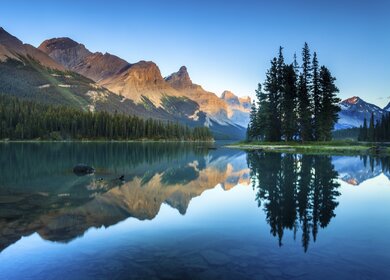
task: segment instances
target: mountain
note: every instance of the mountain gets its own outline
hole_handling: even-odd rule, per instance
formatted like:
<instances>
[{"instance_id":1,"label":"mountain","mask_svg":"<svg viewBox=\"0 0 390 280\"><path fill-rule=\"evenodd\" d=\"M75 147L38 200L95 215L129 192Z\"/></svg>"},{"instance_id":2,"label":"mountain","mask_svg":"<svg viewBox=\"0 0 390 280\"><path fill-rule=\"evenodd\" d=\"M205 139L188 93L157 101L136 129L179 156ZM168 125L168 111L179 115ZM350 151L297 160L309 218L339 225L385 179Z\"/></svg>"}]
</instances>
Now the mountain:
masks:
<instances>
[{"instance_id":1,"label":"mountain","mask_svg":"<svg viewBox=\"0 0 390 280\"><path fill-rule=\"evenodd\" d=\"M142 61L132 64L114 55L107 53L103 54L99 52L93 53L88 50L84 45L76 42L69 38L53 38L43 42L38 48L49 55L53 59L68 69L89 78L94 81L99 85L104 87L126 99L132 100L136 103L143 103L147 99L157 106L161 106L164 97L182 97L182 95L167 84L163 78L158 67L155 63L148 61Z\"/></svg>"},{"instance_id":2,"label":"mountain","mask_svg":"<svg viewBox=\"0 0 390 280\"><path fill-rule=\"evenodd\" d=\"M390 101L383 109L384 111L389 112L390 112Z\"/></svg>"},{"instance_id":3,"label":"mountain","mask_svg":"<svg viewBox=\"0 0 390 280\"><path fill-rule=\"evenodd\" d=\"M383 114L387 113L385 110L373 104L367 103L359 97L355 96L344 100L340 104L341 111L339 113L339 120L335 127L336 130L349 128L356 127L360 127L363 123L365 118L368 123L373 112L375 120L380 120Z\"/></svg>"},{"instance_id":4,"label":"mountain","mask_svg":"<svg viewBox=\"0 0 390 280\"><path fill-rule=\"evenodd\" d=\"M67 70L42 51L31 46L23 43L18 39L11 35L1 28L0 33L0 94L7 94L34 101L58 105L66 105L86 111L105 111L113 113L117 112L136 115L143 117L148 117L152 115L156 118L168 120L181 120L180 118L176 118L167 112L151 105L147 109L145 106L137 104L130 100L126 100L95 83L91 80L74 72Z\"/></svg>"},{"instance_id":5,"label":"mountain","mask_svg":"<svg viewBox=\"0 0 390 280\"><path fill-rule=\"evenodd\" d=\"M93 53L88 50L83 44L80 44L69 38L55 38L42 42L38 49L46 53L53 59L68 69L87 77L96 82L119 73L130 66L126 61L108 53L103 54L99 52Z\"/></svg>"},{"instance_id":6,"label":"mountain","mask_svg":"<svg viewBox=\"0 0 390 280\"><path fill-rule=\"evenodd\" d=\"M244 137L247 118L245 114L250 115L243 107L241 111L235 108L231 109L229 104L212 93L204 90L200 85L193 84L185 66L181 67L179 71L169 76L164 79L157 65L150 61L141 61L132 64L112 54L92 53L82 44L76 42L69 38L55 38L44 41L38 48L46 53L53 59L68 69L91 79L101 86L120 96L125 100L130 100L137 104L142 104L143 106L160 108L176 117L186 118L189 123L194 122L198 124L209 126L216 136L224 138L231 134L235 139Z\"/></svg>"},{"instance_id":7,"label":"mountain","mask_svg":"<svg viewBox=\"0 0 390 280\"><path fill-rule=\"evenodd\" d=\"M176 89L163 78L157 65L153 62L143 61L131 64L114 55L90 52L85 46L74 41L69 38L57 38L44 41L38 48L24 43L0 27L0 93L13 95L18 97L40 102L70 106L87 111L99 111L116 112L148 118L154 118L171 121L176 121L193 127L203 125L209 126L216 139L242 139L245 135L245 128L234 122L227 117L227 104L212 93L201 90L202 94L206 92L204 101ZM215 114L211 109L213 103L217 108ZM211 102L206 101L212 95Z\"/></svg>"},{"instance_id":8,"label":"mountain","mask_svg":"<svg viewBox=\"0 0 390 280\"><path fill-rule=\"evenodd\" d=\"M211 92L206 91L199 85L192 83L192 82L185 66L182 66L178 71L165 78L165 80L170 86L176 90L181 94L193 100L199 104L201 110L207 113L209 118L221 124L226 124L230 123L228 116L228 107L227 103L222 100L215 94Z\"/></svg>"},{"instance_id":9,"label":"mountain","mask_svg":"<svg viewBox=\"0 0 390 280\"><path fill-rule=\"evenodd\" d=\"M10 34L1 27L0 28L0 62L4 62L10 58L22 62L21 56L30 58L40 62L41 65L47 67L51 69L62 70L66 69L60 64L51 59L48 55L32 46L28 44L25 44L17 38Z\"/></svg>"},{"instance_id":10,"label":"mountain","mask_svg":"<svg viewBox=\"0 0 390 280\"><path fill-rule=\"evenodd\" d=\"M108 53L103 54L99 52L93 53L88 50L84 45L76 42L69 38L53 38L43 42L38 48L46 53L56 61L68 69L78 73L91 79L100 85L105 87L113 92L133 101L137 103L143 102L145 97L149 99L154 105L160 106L163 96L173 96L180 97L181 95L167 84L161 75L159 68L155 63L148 61L141 61L137 63L131 64L118 57Z\"/></svg>"},{"instance_id":11,"label":"mountain","mask_svg":"<svg viewBox=\"0 0 390 280\"><path fill-rule=\"evenodd\" d=\"M221 100L222 98L228 105L228 115L229 119L233 121L233 122L245 127L248 125L249 121L249 117L251 105L251 98L249 97L244 97L240 98L230 91L224 91L221 96Z\"/></svg>"}]
</instances>

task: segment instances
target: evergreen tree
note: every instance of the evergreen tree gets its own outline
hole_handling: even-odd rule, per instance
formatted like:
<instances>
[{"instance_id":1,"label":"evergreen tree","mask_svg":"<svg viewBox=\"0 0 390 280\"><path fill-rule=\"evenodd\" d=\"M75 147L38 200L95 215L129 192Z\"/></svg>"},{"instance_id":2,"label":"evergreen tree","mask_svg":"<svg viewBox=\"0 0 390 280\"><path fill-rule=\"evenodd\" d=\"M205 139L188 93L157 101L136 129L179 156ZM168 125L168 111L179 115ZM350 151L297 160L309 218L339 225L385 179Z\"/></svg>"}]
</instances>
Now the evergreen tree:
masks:
<instances>
[{"instance_id":1,"label":"evergreen tree","mask_svg":"<svg viewBox=\"0 0 390 280\"><path fill-rule=\"evenodd\" d=\"M318 120L319 125L318 128L318 140L326 141L330 141L332 138L332 132L335 125L338 119L338 113L340 110L338 104L341 100L335 94L339 91L334 82L336 79L332 76L330 72L325 66L321 66L319 77L319 86L318 90L321 97L321 107L316 117Z\"/></svg>"},{"instance_id":2,"label":"evergreen tree","mask_svg":"<svg viewBox=\"0 0 390 280\"><path fill-rule=\"evenodd\" d=\"M319 68L318 64L317 55L315 51L313 55L312 68L312 90L314 105L313 131L313 136L314 140L319 140L320 138L320 130L321 122L320 124L321 118L320 119L321 106L322 98L321 97L319 87L320 87L319 76Z\"/></svg>"},{"instance_id":3,"label":"evergreen tree","mask_svg":"<svg viewBox=\"0 0 390 280\"><path fill-rule=\"evenodd\" d=\"M274 57L271 61L271 66L267 71L263 89L260 83L256 91L257 101L257 111L252 108L250 124L248 126L248 139L251 138L268 141L278 141L282 140L289 141L296 139L303 141L320 140L330 140L332 137L332 131L337 119L337 114L339 110L338 104L339 100L336 96L338 90L334 83L335 78L331 76L330 72L325 66L319 69L317 57L315 52L312 61L309 48L306 42L302 51L302 65L299 67L294 54L294 63L290 65L285 65L283 54L283 48L280 46L278 57Z\"/></svg>"},{"instance_id":4,"label":"evergreen tree","mask_svg":"<svg viewBox=\"0 0 390 280\"><path fill-rule=\"evenodd\" d=\"M256 119L255 124L256 129L255 134L256 132L255 138L257 138L260 140L269 140L270 136L271 123L270 116L270 110L268 98L268 95L263 92L261 84L259 82L258 87L257 91L256 89L256 94L258 102L258 107Z\"/></svg>"},{"instance_id":5,"label":"evergreen tree","mask_svg":"<svg viewBox=\"0 0 390 280\"><path fill-rule=\"evenodd\" d=\"M255 101L253 101L251 107L249 125L248 123L247 136L247 140L251 140L255 139L258 134L257 123L257 110Z\"/></svg>"},{"instance_id":6,"label":"evergreen tree","mask_svg":"<svg viewBox=\"0 0 390 280\"><path fill-rule=\"evenodd\" d=\"M4 95L0 95L0 122L1 126L0 139L24 140L37 139L65 140L69 139L73 140L92 139L117 140L132 140L151 139L158 140L162 139L177 140L212 140L212 135L210 131L207 127L198 127L192 128L174 123L151 119L144 120L135 116L122 115L117 113L111 114L104 112L86 112L68 107L62 106L43 105L34 102L24 101Z\"/></svg>"},{"instance_id":7,"label":"evergreen tree","mask_svg":"<svg viewBox=\"0 0 390 280\"><path fill-rule=\"evenodd\" d=\"M373 142L375 141L375 126L374 122L375 122L374 118L374 114L372 113L371 115L370 122L368 130L368 141Z\"/></svg>"},{"instance_id":8,"label":"evergreen tree","mask_svg":"<svg viewBox=\"0 0 390 280\"><path fill-rule=\"evenodd\" d=\"M368 131L367 120L368 119L364 118L363 126L362 127L359 136L360 134L359 138L359 141L368 141Z\"/></svg>"},{"instance_id":9,"label":"evergreen tree","mask_svg":"<svg viewBox=\"0 0 390 280\"><path fill-rule=\"evenodd\" d=\"M313 110L312 97L310 93L312 82L312 74L311 57L309 48L306 42L302 51L302 65L301 67L302 71L299 78L298 98L299 102L299 115L300 137L302 141L309 141L313 139L312 120Z\"/></svg>"},{"instance_id":10,"label":"evergreen tree","mask_svg":"<svg viewBox=\"0 0 390 280\"><path fill-rule=\"evenodd\" d=\"M280 107L280 86L278 83L278 59L275 57L271 62L271 66L266 75L266 79L264 83L264 90L267 97L269 113L269 122L268 126L269 134L265 136L267 141L279 141L281 138L281 130Z\"/></svg>"},{"instance_id":11,"label":"evergreen tree","mask_svg":"<svg viewBox=\"0 0 390 280\"><path fill-rule=\"evenodd\" d=\"M296 81L296 75L295 70L293 64L291 64L284 67L284 74L283 72L284 77L283 82L283 91L281 106L283 114L282 121L282 134L285 140L286 141L292 141L296 132L296 120L297 122L295 108L297 94Z\"/></svg>"}]
</instances>

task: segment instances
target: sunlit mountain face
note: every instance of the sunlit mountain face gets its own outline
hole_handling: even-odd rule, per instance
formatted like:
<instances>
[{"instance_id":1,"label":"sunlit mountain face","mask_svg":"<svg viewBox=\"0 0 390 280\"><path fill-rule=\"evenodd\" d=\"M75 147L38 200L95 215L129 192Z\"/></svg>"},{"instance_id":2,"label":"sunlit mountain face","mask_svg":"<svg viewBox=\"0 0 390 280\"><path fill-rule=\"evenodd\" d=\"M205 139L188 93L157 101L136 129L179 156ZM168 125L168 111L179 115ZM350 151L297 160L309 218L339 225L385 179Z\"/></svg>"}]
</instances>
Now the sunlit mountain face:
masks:
<instances>
[{"instance_id":1,"label":"sunlit mountain face","mask_svg":"<svg viewBox=\"0 0 390 280\"><path fill-rule=\"evenodd\" d=\"M69 38L55 38L46 40L37 48L23 42L0 27L0 93L37 102L68 106L90 112L101 111L134 115L144 118L151 118L168 121L176 121L189 126L208 126L213 133L215 139L245 139L246 128L249 120L250 98L239 98L234 95L238 102L233 104L215 93L207 91L199 85L192 82L185 66L181 67L179 71L164 78L155 62L142 60L135 63L130 63L112 54L90 51L83 45Z\"/></svg>"},{"instance_id":2,"label":"sunlit mountain face","mask_svg":"<svg viewBox=\"0 0 390 280\"><path fill-rule=\"evenodd\" d=\"M357 127L359 127L363 125L365 118L368 124L372 114L374 117L375 121L380 120L383 115L387 114L388 110L388 105L383 109L376 105L369 103L365 101L361 98L357 96L353 96L353 97L343 100L340 104L339 120L335 126L335 130Z\"/></svg>"}]
</instances>

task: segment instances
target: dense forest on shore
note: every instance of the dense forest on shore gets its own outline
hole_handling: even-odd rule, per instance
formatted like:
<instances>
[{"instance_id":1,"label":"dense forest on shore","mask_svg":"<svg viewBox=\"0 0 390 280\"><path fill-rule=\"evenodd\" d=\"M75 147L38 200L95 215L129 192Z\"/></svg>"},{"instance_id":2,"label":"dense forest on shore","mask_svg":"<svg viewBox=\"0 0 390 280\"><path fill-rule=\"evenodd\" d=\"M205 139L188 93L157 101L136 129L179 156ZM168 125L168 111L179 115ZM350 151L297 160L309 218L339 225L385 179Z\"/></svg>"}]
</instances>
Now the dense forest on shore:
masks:
<instances>
[{"instance_id":1,"label":"dense forest on shore","mask_svg":"<svg viewBox=\"0 0 390 280\"><path fill-rule=\"evenodd\" d=\"M365 118L363 125L359 128L358 139L359 141L376 142L390 142L390 114L383 115L381 119L375 122L375 118L373 114L371 114L369 124L367 124L367 120Z\"/></svg>"},{"instance_id":2,"label":"dense forest on shore","mask_svg":"<svg viewBox=\"0 0 390 280\"><path fill-rule=\"evenodd\" d=\"M340 99L336 96L338 89L335 84L335 79L327 67L319 65L316 52L312 55L306 42L302 50L302 62L299 66L295 54L293 63L287 65L284 59L282 46L279 49L279 54L271 60L271 65L266 74L266 78L263 84L259 83L256 91L257 101L253 101L250 117L250 121L247 131L247 141L257 140L273 142L282 141L328 141L332 139L332 133L334 126L338 119L338 113L340 109L338 105Z\"/></svg>"},{"instance_id":3,"label":"dense forest on shore","mask_svg":"<svg viewBox=\"0 0 390 280\"><path fill-rule=\"evenodd\" d=\"M45 105L0 94L0 139L21 140L35 140L39 139L44 140L168 140L191 141L208 141L213 139L211 132L207 127L198 127L192 128L180 124L176 122L170 122L153 119L145 119L134 116L130 116L122 114L110 114L106 112L88 112L64 106Z\"/></svg>"}]
</instances>

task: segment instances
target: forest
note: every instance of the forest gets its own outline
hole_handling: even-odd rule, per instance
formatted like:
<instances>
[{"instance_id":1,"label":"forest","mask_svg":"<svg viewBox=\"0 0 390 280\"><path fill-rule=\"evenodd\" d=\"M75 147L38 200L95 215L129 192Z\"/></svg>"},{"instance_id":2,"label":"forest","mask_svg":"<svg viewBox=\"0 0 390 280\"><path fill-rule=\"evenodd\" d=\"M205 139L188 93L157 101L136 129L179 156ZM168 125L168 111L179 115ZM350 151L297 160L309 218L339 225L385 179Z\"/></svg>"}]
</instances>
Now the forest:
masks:
<instances>
[{"instance_id":1,"label":"forest","mask_svg":"<svg viewBox=\"0 0 390 280\"><path fill-rule=\"evenodd\" d=\"M369 124L367 124L367 120L365 118L363 125L359 128L358 139L359 141L376 142L390 142L390 114L387 114L383 115L381 119L376 121L375 120L374 114L371 114Z\"/></svg>"},{"instance_id":2,"label":"forest","mask_svg":"<svg viewBox=\"0 0 390 280\"><path fill-rule=\"evenodd\" d=\"M0 94L0 139L19 140L168 140L191 141L208 141L214 139L208 127L197 127L191 128L178 123L154 119L145 119L134 116L130 116L116 113L112 114L105 112L89 112L65 106L46 105Z\"/></svg>"},{"instance_id":3,"label":"forest","mask_svg":"<svg viewBox=\"0 0 390 280\"><path fill-rule=\"evenodd\" d=\"M328 141L332 139L332 133L334 126L338 119L338 113L340 109L338 105L340 100L337 96L338 89L335 84L336 78L332 76L330 70L325 66L319 66L319 64L316 51L312 55L306 42L302 50L302 63L299 65L295 54L293 63L289 64L285 63L282 46L279 50L278 56L272 59L270 68L267 71L265 80L263 84L259 83L256 92L257 100L253 102L250 115L250 120L247 131L247 140L252 141L266 141L270 142L287 141Z\"/></svg>"}]
</instances>

